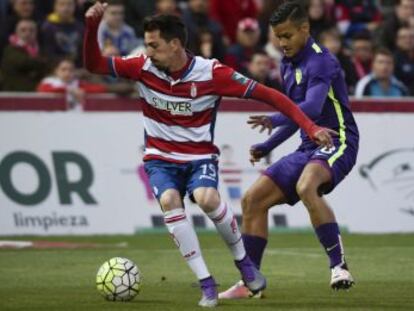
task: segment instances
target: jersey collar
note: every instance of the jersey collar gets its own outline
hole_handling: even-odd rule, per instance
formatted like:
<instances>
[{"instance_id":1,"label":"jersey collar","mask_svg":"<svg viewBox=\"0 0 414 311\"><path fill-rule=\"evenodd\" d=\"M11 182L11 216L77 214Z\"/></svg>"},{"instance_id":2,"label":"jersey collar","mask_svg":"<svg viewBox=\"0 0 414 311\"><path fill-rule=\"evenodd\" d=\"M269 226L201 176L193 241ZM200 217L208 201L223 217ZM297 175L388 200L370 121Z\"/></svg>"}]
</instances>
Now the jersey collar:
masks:
<instances>
[{"instance_id":1,"label":"jersey collar","mask_svg":"<svg viewBox=\"0 0 414 311\"><path fill-rule=\"evenodd\" d=\"M176 72L171 75L170 73L169 76L173 79L171 82L172 85L176 84L180 82L186 78L189 75L193 68L194 68L196 59L192 53L188 51L186 51L186 52L188 59L188 60L186 64L182 69L177 72ZM174 79L177 77L178 77L178 79Z\"/></svg>"}]
</instances>

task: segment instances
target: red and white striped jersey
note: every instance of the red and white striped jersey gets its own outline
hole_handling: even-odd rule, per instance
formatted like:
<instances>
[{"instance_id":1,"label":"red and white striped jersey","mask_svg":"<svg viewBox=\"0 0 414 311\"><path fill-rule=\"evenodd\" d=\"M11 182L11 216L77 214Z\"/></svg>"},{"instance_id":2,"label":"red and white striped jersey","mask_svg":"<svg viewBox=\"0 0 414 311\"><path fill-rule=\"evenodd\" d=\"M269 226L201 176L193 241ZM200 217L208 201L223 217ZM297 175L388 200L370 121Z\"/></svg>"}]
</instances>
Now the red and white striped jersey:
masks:
<instances>
[{"instance_id":1,"label":"red and white striped jersey","mask_svg":"<svg viewBox=\"0 0 414 311\"><path fill-rule=\"evenodd\" d=\"M216 115L221 96L243 97L248 98L255 87L256 82L247 78L228 67L215 60L205 59L201 57L192 57L181 77L176 80L154 66L149 57L142 56L125 58L117 57L111 59L110 67L114 75L138 81L138 89L143 105L145 137L146 146L144 160L159 159L177 163L218 157L219 151L214 144L214 131Z\"/></svg>"}]
</instances>

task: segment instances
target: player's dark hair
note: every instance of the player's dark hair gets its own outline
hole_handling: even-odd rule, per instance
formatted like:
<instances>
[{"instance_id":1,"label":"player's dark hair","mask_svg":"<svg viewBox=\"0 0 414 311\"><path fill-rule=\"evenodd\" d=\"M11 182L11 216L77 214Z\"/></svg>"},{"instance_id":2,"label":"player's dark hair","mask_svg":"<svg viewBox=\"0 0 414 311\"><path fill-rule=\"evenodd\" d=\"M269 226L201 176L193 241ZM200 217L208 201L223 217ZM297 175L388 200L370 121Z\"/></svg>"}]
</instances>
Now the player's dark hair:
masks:
<instances>
[{"instance_id":1,"label":"player's dark hair","mask_svg":"<svg viewBox=\"0 0 414 311\"><path fill-rule=\"evenodd\" d=\"M158 15L152 16L145 18L144 23L144 32L159 30L162 38L168 42L176 38L180 41L183 47L185 47L187 43L187 31L182 19L175 15L160 14L162 15Z\"/></svg>"},{"instance_id":2,"label":"player's dark hair","mask_svg":"<svg viewBox=\"0 0 414 311\"><path fill-rule=\"evenodd\" d=\"M286 1L277 8L274 12L271 17L269 22L271 26L275 26L287 21L291 21L298 25L308 21L308 14L306 8L302 2L298 1Z\"/></svg>"}]
</instances>

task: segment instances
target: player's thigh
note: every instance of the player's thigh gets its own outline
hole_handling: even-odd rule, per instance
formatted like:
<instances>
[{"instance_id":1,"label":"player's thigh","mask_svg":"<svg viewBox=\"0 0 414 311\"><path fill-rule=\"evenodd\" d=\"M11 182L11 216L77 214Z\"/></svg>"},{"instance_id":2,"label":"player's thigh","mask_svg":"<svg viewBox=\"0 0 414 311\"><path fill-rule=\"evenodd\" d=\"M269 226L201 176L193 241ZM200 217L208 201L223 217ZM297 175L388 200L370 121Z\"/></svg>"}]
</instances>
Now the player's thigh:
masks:
<instances>
[{"instance_id":1,"label":"player's thigh","mask_svg":"<svg viewBox=\"0 0 414 311\"><path fill-rule=\"evenodd\" d=\"M163 161L153 160L145 163L144 167L149 179L152 190L158 201L159 201L163 208L170 208L167 206L174 206L178 202L177 195L181 202L184 194L185 194L185 185L184 170L180 166L171 164ZM182 203L179 204L182 206Z\"/></svg>"},{"instance_id":2,"label":"player's thigh","mask_svg":"<svg viewBox=\"0 0 414 311\"><path fill-rule=\"evenodd\" d=\"M338 139L334 139L334 147L329 149L321 147L315 149L311 156L308 164L304 170L299 181L298 186L308 189L311 188L316 188L319 195L322 195L330 192L346 177L355 165L358 151L358 137L349 135L346 142L346 145Z\"/></svg>"},{"instance_id":3,"label":"player's thigh","mask_svg":"<svg viewBox=\"0 0 414 311\"><path fill-rule=\"evenodd\" d=\"M296 189L299 195L321 192L323 188L327 187L331 184L332 180L332 172L327 163L321 160L316 161L310 161L305 167L299 179L297 184Z\"/></svg>"},{"instance_id":4,"label":"player's thigh","mask_svg":"<svg viewBox=\"0 0 414 311\"><path fill-rule=\"evenodd\" d=\"M276 205L286 203L286 198L283 192L277 184L269 177L265 175L261 175L246 192L243 197L242 201L242 205L243 213L265 212L272 207Z\"/></svg>"},{"instance_id":5,"label":"player's thigh","mask_svg":"<svg viewBox=\"0 0 414 311\"><path fill-rule=\"evenodd\" d=\"M201 160L199 161L193 161L191 164L191 170L188 178L187 187L186 191L190 194L190 198L204 209L206 206L208 210L210 206L217 207L220 201L219 195L217 190L219 177L218 174L218 165L217 161L209 160Z\"/></svg>"},{"instance_id":6,"label":"player's thigh","mask_svg":"<svg viewBox=\"0 0 414 311\"><path fill-rule=\"evenodd\" d=\"M284 198L283 203L286 203L290 205L293 205L300 200L300 199L296 191L296 186L299 179L302 173L304 168L309 161L310 153L300 150L298 150L283 157L273 164L267 168L263 174L271 180L274 183L278 190L282 193Z\"/></svg>"}]
</instances>

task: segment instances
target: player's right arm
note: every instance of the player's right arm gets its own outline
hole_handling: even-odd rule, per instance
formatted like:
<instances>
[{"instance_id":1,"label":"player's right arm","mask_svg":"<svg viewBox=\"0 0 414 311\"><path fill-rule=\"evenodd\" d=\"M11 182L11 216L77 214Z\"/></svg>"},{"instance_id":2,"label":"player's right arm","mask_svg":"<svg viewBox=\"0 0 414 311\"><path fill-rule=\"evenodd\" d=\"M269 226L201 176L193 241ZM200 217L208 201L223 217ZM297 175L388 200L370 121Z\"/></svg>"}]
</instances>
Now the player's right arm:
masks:
<instances>
[{"instance_id":1,"label":"player's right arm","mask_svg":"<svg viewBox=\"0 0 414 311\"><path fill-rule=\"evenodd\" d=\"M216 62L213 68L213 78L215 91L218 95L225 96L230 96L242 98L252 98L266 103L275 108L292 120L306 132L310 139L321 145L329 147L333 145L331 134L336 133L335 131L320 127L307 117L303 111L287 97L283 94L245 77L236 72L231 68Z\"/></svg>"},{"instance_id":2,"label":"player's right arm","mask_svg":"<svg viewBox=\"0 0 414 311\"><path fill-rule=\"evenodd\" d=\"M102 56L97 39L98 28L106 8L108 4L104 3L96 2L93 6L89 8L85 14L85 30L83 52L84 65L90 72L98 74L110 74L117 77L122 77L134 80L139 80L141 75L141 70L146 58L144 55L133 57L124 58L120 57L106 57Z\"/></svg>"}]
</instances>

